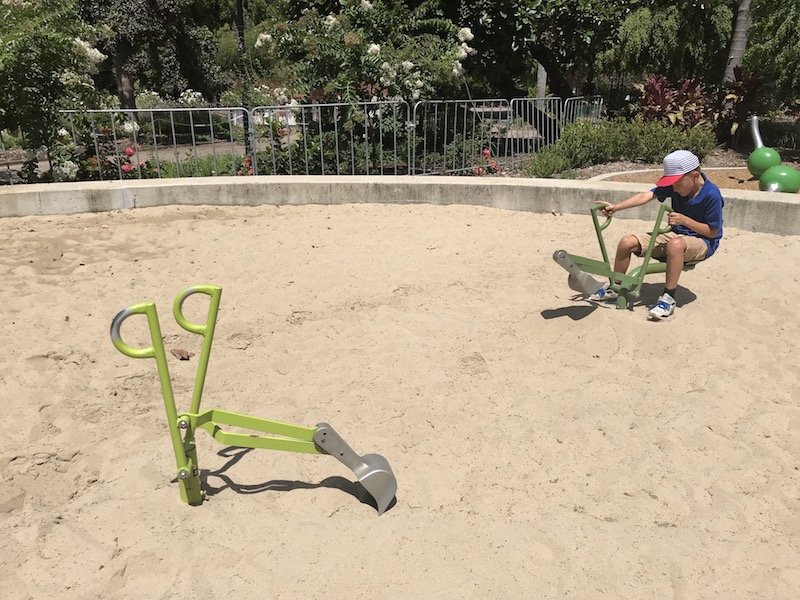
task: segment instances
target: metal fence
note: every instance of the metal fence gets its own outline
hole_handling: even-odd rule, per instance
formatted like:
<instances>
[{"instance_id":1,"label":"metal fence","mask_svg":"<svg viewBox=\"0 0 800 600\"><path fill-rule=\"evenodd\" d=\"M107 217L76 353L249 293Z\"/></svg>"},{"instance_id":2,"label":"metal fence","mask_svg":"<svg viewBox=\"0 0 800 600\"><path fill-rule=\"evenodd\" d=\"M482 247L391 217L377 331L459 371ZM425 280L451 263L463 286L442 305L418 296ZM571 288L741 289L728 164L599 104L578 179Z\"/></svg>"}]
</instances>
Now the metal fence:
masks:
<instances>
[{"instance_id":1,"label":"metal fence","mask_svg":"<svg viewBox=\"0 0 800 600\"><path fill-rule=\"evenodd\" d=\"M401 101L381 102L335 103L303 105L260 106L251 111L251 121L253 133L252 168L254 174L367 174L409 174L407 125L408 105Z\"/></svg>"},{"instance_id":2,"label":"metal fence","mask_svg":"<svg viewBox=\"0 0 800 600\"><path fill-rule=\"evenodd\" d=\"M248 110L242 107L61 111L63 127L54 146L25 154L18 148L7 147L0 133L0 183L24 183L47 173L52 180L97 180L230 175L300 174L311 175L487 174L523 167L540 149L558 140L565 124L580 121L598 122L604 105L601 97L549 98L537 98L418 101L413 107L402 101L261 106Z\"/></svg>"}]
</instances>

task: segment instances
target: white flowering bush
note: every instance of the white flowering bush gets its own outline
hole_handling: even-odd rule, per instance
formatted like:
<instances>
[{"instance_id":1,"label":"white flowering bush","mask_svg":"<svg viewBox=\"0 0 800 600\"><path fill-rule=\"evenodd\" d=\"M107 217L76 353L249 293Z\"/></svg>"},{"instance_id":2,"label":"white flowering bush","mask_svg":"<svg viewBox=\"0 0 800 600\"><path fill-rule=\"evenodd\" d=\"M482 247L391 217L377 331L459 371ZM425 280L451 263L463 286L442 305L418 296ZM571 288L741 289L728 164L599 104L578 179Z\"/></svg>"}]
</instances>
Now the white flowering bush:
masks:
<instances>
[{"instance_id":1,"label":"white flowering bush","mask_svg":"<svg viewBox=\"0 0 800 600\"><path fill-rule=\"evenodd\" d=\"M177 100L180 105L187 107L204 107L208 105L201 92L190 89L185 89L179 96Z\"/></svg>"},{"instance_id":2,"label":"white flowering bush","mask_svg":"<svg viewBox=\"0 0 800 600\"><path fill-rule=\"evenodd\" d=\"M403 3L386 3L381 0L340 0L340 12L323 14L312 8L304 8L300 17L296 21L263 23L259 26L254 49L262 53L264 60L255 63L262 69L258 74L263 80L277 82L313 101L396 99L415 101L426 96L449 95L451 90L467 72L470 58L477 53L468 43L475 38L469 28L461 27L437 14L433 5L426 3L412 10Z\"/></svg>"},{"instance_id":3,"label":"white flowering bush","mask_svg":"<svg viewBox=\"0 0 800 600\"><path fill-rule=\"evenodd\" d=\"M0 27L0 130L24 131L24 144L31 150L20 170L20 178L29 182L52 179L57 173L38 173L39 161L48 154L42 148L51 147L60 143L62 125L59 110L98 107L100 96L91 77L105 58L92 44L96 30L80 19L74 2L54 0L22 0L5 2ZM54 165L67 165L58 172L59 177L68 178L72 172L66 153L62 161L55 160Z\"/></svg>"},{"instance_id":4,"label":"white flowering bush","mask_svg":"<svg viewBox=\"0 0 800 600\"><path fill-rule=\"evenodd\" d=\"M78 164L71 160L67 160L63 162L54 164L52 168L52 173L54 181L74 181L78 174L79 169Z\"/></svg>"},{"instance_id":5,"label":"white flowering bush","mask_svg":"<svg viewBox=\"0 0 800 600\"><path fill-rule=\"evenodd\" d=\"M260 48L265 45L272 43L272 35L268 33L261 32L258 36L254 45L255 48Z\"/></svg>"},{"instance_id":6,"label":"white flowering bush","mask_svg":"<svg viewBox=\"0 0 800 600\"><path fill-rule=\"evenodd\" d=\"M78 56L82 59L89 72L96 73L98 65L108 57L102 53L87 42L78 37L75 37L74 41Z\"/></svg>"},{"instance_id":7,"label":"white flowering bush","mask_svg":"<svg viewBox=\"0 0 800 600\"><path fill-rule=\"evenodd\" d=\"M136 94L136 103L138 108L143 109L156 108L166 105L164 100L156 91L144 89L145 90L138 90Z\"/></svg>"}]
</instances>

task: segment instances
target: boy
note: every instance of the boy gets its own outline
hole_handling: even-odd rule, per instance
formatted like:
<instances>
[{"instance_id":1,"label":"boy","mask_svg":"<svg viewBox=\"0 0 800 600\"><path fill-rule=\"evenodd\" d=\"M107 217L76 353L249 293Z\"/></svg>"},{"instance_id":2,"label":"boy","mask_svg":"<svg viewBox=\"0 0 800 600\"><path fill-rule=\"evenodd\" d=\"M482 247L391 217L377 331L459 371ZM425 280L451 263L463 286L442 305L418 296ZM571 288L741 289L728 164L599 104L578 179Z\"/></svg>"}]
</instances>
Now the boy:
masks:
<instances>
[{"instance_id":1,"label":"boy","mask_svg":"<svg viewBox=\"0 0 800 600\"><path fill-rule=\"evenodd\" d=\"M722 212L724 201L719 189L701 172L699 158L688 150L678 150L667 155L663 161L663 175L652 190L637 194L617 204L602 202L604 215L609 216L621 210L645 204L656 197L661 203L669 198L673 211L668 214L668 223L672 228L670 232L657 235L652 256L658 258L666 258L666 276L665 289L655 304L649 307L648 317L657 320L665 318L673 313L676 304L674 298L679 278L685 263L705 260L715 252L722 236ZM627 235L620 240L615 257L614 270L624 274L629 266L631 254L640 256L650 241L650 233ZM606 285L590 297L595 300L615 300L618 294Z\"/></svg>"}]
</instances>

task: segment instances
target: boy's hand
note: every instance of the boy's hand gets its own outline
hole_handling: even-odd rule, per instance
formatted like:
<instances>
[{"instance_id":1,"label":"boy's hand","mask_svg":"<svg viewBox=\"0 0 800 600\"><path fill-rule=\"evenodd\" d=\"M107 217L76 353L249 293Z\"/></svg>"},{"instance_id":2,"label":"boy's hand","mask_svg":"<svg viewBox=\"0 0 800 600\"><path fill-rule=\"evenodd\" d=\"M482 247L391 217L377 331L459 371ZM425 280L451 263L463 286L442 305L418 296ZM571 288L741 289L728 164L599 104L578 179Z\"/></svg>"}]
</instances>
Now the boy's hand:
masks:
<instances>
[{"instance_id":1,"label":"boy's hand","mask_svg":"<svg viewBox=\"0 0 800 600\"><path fill-rule=\"evenodd\" d=\"M667 221L670 226L681 225L686 225L686 216L682 214L675 211L672 211L668 213Z\"/></svg>"},{"instance_id":2,"label":"boy's hand","mask_svg":"<svg viewBox=\"0 0 800 600\"><path fill-rule=\"evenodd\" d=\"M616 205L609 202L601 201L597 201L596 204L599 205L604 205L601 209L602 214L607 217L611 216L617 209Z\"/></svg>"}]
</instances>

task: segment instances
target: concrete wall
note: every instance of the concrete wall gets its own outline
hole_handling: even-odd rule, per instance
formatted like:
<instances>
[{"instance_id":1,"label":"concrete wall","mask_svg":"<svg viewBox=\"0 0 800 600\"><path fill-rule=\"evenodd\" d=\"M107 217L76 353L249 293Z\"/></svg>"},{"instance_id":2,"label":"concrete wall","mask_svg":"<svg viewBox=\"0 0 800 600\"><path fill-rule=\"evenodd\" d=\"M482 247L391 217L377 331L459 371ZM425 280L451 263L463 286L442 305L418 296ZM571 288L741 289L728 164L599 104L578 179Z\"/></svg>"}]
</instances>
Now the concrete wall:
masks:
<instances>
[{"instance_id":1,"label":"concrete wall","mask_svg":"<svg viewBox=\"0 0 800 600\"><path fill-rule=\"evenodd\" d=\"M599 181L543 179L406 176L258 176L254 177L226 177L67 183L6 186L0 188L0 217L82 213L180 204L236 206L366 203L427 204L473 204L520 211L586 214L594 200L618 201L648 187L641 184ZM736 190L722 190L726 201L724 220L726 226L752 231L800 236L800 195ZM650 219L655 215L651 205L622 212L620 218Z\"/></svg>"}]
</instances>

